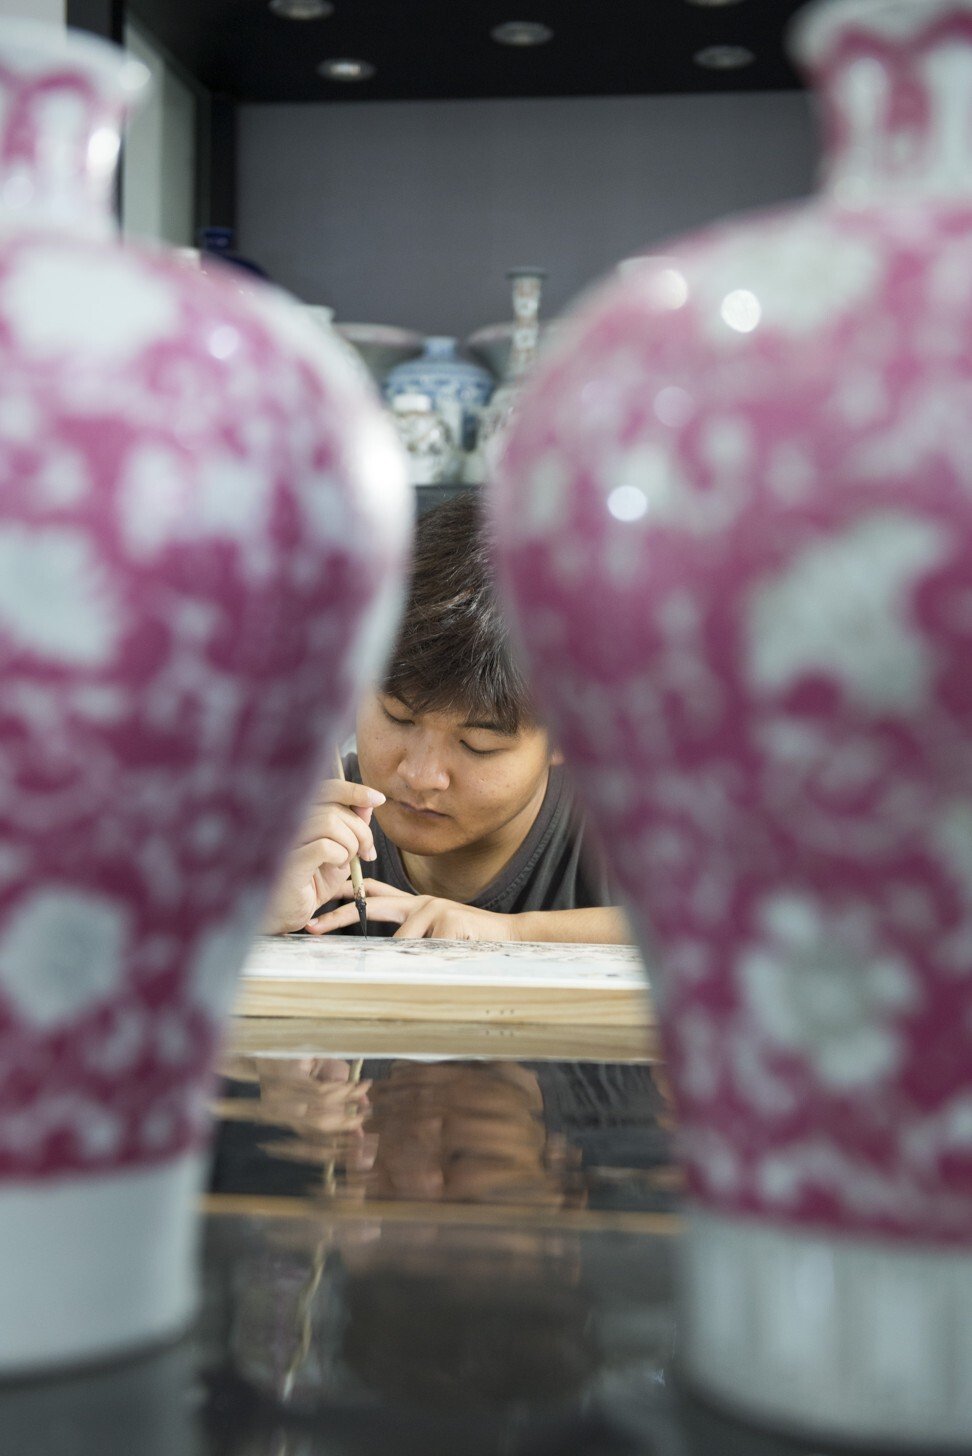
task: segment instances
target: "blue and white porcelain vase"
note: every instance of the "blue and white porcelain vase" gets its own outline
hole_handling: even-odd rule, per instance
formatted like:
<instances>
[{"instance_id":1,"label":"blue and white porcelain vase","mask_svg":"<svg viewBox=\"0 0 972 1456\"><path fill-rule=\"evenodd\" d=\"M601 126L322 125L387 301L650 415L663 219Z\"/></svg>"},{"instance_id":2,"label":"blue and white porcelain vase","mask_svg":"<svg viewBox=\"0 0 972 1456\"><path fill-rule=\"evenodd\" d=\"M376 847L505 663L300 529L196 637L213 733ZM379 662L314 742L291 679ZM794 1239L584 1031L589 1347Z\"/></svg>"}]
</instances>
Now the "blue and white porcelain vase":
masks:
<instances>
[{"instance_id":1,"label":"blue and white porcelain vase","mask_svg":"<svg viewBox=\"0 0 972 1456\"><path fill-rule=\"evenodd\" d=\"M390 404L397 396L421 394L431 398L433 408L447 423L458 441L465 446L475 434L480 411L492 395L496 382L490 371L460 357L457 351L457 339L446 336L430 336L426 338L422 355L394 367L386 377L382 390Z\"/></svg>"}]
</instances>

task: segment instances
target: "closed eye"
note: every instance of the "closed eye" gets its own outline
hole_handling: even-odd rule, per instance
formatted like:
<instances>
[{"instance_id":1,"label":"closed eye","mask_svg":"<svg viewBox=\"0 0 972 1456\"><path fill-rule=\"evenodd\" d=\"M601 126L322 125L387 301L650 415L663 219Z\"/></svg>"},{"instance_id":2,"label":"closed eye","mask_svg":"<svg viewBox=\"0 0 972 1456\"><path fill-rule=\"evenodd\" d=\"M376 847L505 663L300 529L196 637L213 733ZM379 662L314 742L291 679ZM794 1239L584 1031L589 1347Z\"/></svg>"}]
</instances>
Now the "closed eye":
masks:
<instances>
[{"instance_id":1,"label":"closed eye","mask_svg":"<svg viewBox=\"0 0 972 1456\"><path fill-rule=\"evenodd\" d=\"M462 745L467 751L476 756L481 757L491 756L501 751L499 748L491 748L489 749L477 748L461 740Z\"/></svg>"},{"instance_id":2,"label":"closed eye","mask_svg":"<svg viewBox=\"0 0 972 1456\"><path fill-rule=\"evenodd\" d=\"M412 725L414 720L407 717L399 717L393 714L382 704L381 709L386 719L399 725Z\"/></svg>"}]
</instances>

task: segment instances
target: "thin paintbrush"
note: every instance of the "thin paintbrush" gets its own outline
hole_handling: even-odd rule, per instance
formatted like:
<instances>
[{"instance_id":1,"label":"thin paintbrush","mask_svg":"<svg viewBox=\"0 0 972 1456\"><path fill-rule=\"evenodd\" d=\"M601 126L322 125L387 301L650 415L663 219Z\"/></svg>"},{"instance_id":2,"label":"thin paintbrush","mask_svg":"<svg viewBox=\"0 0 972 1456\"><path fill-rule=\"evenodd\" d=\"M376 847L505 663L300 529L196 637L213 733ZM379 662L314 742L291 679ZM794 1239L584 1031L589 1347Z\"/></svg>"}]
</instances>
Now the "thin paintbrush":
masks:
<instances>
[{"instance_id":1,"label":"thin paintbrush","mask_svg":"<svg viewBox=\"0 0 972 1456\"><path fill-rule=\"evenodd\" d=\"M353 855L350 860L350 878L360 923L362 936L367 937L367 911L361 864L358 855ZM346 780L340 749L337 749L336 756L337 775L342 780Z\"/></svg>"}]
</instances>

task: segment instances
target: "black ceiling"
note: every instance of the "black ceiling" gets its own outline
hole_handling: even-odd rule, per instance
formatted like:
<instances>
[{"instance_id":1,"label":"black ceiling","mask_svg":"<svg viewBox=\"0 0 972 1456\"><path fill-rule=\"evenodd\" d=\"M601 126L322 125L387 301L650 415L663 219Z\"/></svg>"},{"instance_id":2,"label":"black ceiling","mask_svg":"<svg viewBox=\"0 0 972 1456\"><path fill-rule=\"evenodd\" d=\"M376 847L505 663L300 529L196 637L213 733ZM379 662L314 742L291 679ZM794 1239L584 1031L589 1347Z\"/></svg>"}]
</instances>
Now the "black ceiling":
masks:
<instances>
[{"instance_id":1,"label":"black ceiling","mask_svg":"<svg viewBox=\"0 0 972 1456\"><path fill-rule=\"evenodd\" d=\"M803 0L746 0L704 5L686 0L420 0L335 0L331 17L307 21L285 20L271 13L266 0L127 0L127 9L187 71L210 90L239 101L274 102L576 96L784 89L800 84L783 51L783 32ZM501 45L490 39L490 29L506 20L542 21L555 32L547 44L526 49ZM699 49L723 44L747 46L755 55L754 63L741 70L707 71L692 62ZM316 74L316 64L331 56L369 60L377 68L371 80L353 83L327 81Z\"/></svg>"}]
</instances>

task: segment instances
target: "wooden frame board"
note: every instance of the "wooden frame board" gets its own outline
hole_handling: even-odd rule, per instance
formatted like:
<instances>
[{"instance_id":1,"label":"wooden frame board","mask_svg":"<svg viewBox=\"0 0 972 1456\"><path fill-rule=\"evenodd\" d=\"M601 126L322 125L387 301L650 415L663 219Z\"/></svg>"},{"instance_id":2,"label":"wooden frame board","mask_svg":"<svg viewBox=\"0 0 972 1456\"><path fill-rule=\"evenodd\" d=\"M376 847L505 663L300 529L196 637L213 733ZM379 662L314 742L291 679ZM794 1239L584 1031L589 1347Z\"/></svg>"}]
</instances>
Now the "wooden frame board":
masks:
<instances>
[{"instance_id":1,"label":"wooden frame board","mask_svg":"<svg viewBox=\"0 0 972 1456\"><path fill-rule=\"evenodd\" d=\"M269 1016L235 1016L228 1031L228 1055L286 1057L386 1058L506 1061L572 1061L618 1063L648 1063L662 1060L656 1027L639 1019L626 1026L595 1026L523 1023L398 1021L372 1018L323 1020L319 1017Z\"/></svg>"},{"instance_id":2,"label":"wooden frame board","mask_svg":"<svg viewBox=\"0 0 972 1456\"><path fill-rule=\"evenodd\" d=\"M639 953L630 946L376 939L368 941L354 937L259 937L245 966L236 1011L242 1017L311 1019L328 1023L340 1021L513 1026L648 1029L654 1027L648 977Z\"/></svg>"}]
</instances>

